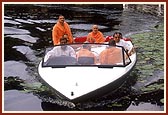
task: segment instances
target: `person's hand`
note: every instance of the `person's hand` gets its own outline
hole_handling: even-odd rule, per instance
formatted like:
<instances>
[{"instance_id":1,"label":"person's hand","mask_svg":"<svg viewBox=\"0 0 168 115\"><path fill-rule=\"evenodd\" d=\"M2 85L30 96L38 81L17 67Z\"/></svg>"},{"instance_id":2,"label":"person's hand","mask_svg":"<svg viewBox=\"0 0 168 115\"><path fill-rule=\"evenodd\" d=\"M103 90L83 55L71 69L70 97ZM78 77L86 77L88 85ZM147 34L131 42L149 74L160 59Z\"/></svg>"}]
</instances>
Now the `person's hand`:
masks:
<instances>
[{"instance_id":1,"label":"person's hand","mask_svg":"<svg viewBox=\"0 0 168 115\"><path fill-rule=\"evenodd\" d=\"M68 37L67 40L68 43L70 41Z\"/></svg>"},{"instance_id":2,"label":"person's hand","mask_svg":"<svg viewBox=\"0 0 168 115\"><path fill-rule=\"evenodd\" d=\"M91 43L95 43L96 40L95 39L91 37L90 39L89 37L89 42Z\"/></svg>"}]
</instances>

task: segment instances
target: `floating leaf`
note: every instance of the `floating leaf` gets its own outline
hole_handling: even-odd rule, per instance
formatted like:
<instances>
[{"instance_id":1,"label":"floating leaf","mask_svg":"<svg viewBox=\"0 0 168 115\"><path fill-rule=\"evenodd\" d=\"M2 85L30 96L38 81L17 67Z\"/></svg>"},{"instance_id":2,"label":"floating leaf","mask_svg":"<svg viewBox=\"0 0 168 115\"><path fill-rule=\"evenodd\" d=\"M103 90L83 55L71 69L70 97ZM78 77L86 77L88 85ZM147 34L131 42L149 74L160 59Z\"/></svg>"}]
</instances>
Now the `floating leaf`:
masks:
<instances>
[{"instance_id":1,"label":"floating leaf","mask_svg":"<svg viewBox=\"0 0 168 115\"><path fill-rule=\"evenodd\" d=\"M161 99L160 102L164 104L164 99Z\"/></svg>"}]
</instances>

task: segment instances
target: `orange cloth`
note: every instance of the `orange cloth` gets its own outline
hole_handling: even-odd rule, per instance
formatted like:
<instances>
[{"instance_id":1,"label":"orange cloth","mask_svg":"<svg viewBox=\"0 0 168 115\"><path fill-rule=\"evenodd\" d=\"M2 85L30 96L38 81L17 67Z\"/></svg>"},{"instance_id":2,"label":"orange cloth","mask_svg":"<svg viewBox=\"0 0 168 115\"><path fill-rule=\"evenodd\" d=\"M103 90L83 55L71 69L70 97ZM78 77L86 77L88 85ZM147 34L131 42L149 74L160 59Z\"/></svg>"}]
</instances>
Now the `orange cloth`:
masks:
<instances>
[{"instance_id":1,"label":"orange cloth","mask_svg":"<svg viewBox=\"0 0 168 115\"><path fill-rule=\"evenodd\" d=\"M102 43L105 42L105 39L103 35L102 32L98 31L97 33L93 33L93 32L91 32L88 34L87 39L88 42ZM91 40L92 37L94 40ZM94 40L96 40L94 41Z\"/></svg>"},{"instance_id":2,"label":"orange cloth","mask_svg":"<svg viewBox=\"0 0 168 115\"><path fill-rule=\"evenodd\" d=\"M94 54L90 51L87 49L82 49L78 51L77 54L77 59L80 57L93 57L94 58L94 62L96 62L96 58Z\"/></svg>"},{"instance_id":3,"label":"orange cloth","mask_svg":"<svg viewBox=\"0 0 168 115\"><path fill-rule=\"evenodd\" d=\"M112 47L107 49L106 49L100 53L99 58L100 65L101 64L111 64L122 63L122 57L123 59L122 54L122 49L114 47Z\"/></svg>"},{"instance_id":4,"label":"orange cloth","mask_svg":"<svg viewBox=\"0 0 168 115\"><path fill-rule=\"evenodd\" d=\"M69 39L68 42L68 43L72 43L73 41L73 39L71 31L69 25L65 22L64 21L64 26L62 26L58 21L54 26L52 32L52 37L54 46L55 45L59 44L60 40L60 38L62 38L64 34L67 34Z\"/></svg>"}]
</instances>

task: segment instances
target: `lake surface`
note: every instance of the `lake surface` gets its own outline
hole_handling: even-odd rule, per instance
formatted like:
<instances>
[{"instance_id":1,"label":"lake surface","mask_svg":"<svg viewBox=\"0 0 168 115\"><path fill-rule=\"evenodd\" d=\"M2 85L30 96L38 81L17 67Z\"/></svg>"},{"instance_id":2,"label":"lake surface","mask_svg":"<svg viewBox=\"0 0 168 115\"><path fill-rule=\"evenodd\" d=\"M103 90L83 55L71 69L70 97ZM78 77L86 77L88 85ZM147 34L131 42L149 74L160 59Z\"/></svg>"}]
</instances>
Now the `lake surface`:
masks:
<instances>
[{"instance_id":1,"label":"lake surface","mask_svg":"<svg viewBox=\"0 0 168 115\"><path fill-rule=\"evenodd\" d=\"M160 25L164 25L163 17L161 17L139 12L131 9L123 10L120 5L108 6L96 5L92 6L55 4L51 5L41 4L33 4L23 5L19 4L7 5L7 3L4 7L4 48L3 46L4 54L4 111L164 111L164 37L164 32L162 28L160 30ZM73 103L57 99L48 88L39 81L37 69L39 63L43 57L45 48L52 45L51 34L52 28L56 22L59 14L63 14L70 26L74 37L81 36L86 36L91 30L92 25L96 23L99 27L99 30L103 32L104 36L112 35L114 32L118 31L122 32L124 37L131 37L137 49L138 57L138 61L136 66L131 73L129 79L117 92L117 93L102 97L98 99L92 100L74 105ZM155 41L155 37L158 37L160 42ZM157 44L157 47L154 45Z\"/></svg>"}]
</instances>

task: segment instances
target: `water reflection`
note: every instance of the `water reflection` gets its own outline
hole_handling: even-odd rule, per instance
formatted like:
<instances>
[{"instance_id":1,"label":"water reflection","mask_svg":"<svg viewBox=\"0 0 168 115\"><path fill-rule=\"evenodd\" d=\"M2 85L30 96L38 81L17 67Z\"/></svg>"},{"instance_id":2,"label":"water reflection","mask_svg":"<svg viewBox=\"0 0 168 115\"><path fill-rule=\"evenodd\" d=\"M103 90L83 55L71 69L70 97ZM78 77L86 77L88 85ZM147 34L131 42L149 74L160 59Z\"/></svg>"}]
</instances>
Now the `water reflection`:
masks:
<instances>
[{"instance_id":1,"label":"water reflection","mask_svg":"<svg viewBox=\"0 0 168 115\"><path fill-rule=\"evenodd\" d=\"M5 77L14 76L18 76L22 78L20 79L27 80L25 79L30 79L31 77L30 75L29 77L28 71L26 71L27 66L26 65L24 62L12 61L6 61L4 64L4 71L5 69L4 75Z\"/></svg>"},{"instance_id":2,"label":"water reflection","mask_svg":"<svg viewBox=\"0 0 168 115\"><path fill-rule=\"evenodd\" d=\"M18 29L14 27L4 27L4 34L8 35L15 34L29 34L31 33L27 30L23 29Z\"/></svg>"},{"instance_id":3,"label":"water reflection","mask_svg":"<svg viewBox=\"0 0 168 115\"><path fill-rule=\"evenodd\" d=\"M28 93L30 94L27 94L20 92L17 90L8 90L10 91L5 91L4 106L4 110L7 111L41 111L43 110L40 105L41 103L41 102L37 97L32 94Z\"/></svg>"}]
</instances>

